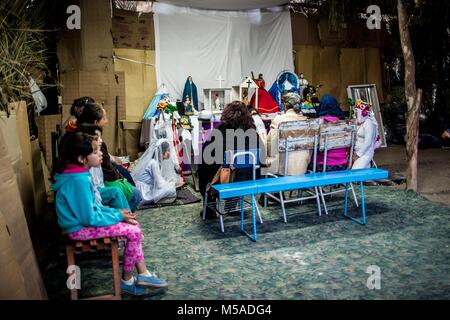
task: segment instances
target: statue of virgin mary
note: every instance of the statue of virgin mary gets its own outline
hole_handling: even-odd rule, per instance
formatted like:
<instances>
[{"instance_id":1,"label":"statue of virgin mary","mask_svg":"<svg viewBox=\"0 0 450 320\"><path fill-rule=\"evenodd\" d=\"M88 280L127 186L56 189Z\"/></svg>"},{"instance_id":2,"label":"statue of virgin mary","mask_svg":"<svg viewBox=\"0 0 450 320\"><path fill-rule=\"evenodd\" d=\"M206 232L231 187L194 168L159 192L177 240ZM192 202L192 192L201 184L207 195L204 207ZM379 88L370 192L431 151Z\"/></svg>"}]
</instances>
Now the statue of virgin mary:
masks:
<instances>
[{"instance_id":1,"label":"statue of virgin mary","mask_svg":"<svg viewBox=\"0 0 450 320\"><path fill-rule=\"evenodd\" d=\"M190 98L191 103L196 111L198 111L198 99L197 88L192 79L192 76L188 76L188 77L185 84L183 92L183 98L184 100L186 96L189 96Z\"/></svg>"}]
</instances>

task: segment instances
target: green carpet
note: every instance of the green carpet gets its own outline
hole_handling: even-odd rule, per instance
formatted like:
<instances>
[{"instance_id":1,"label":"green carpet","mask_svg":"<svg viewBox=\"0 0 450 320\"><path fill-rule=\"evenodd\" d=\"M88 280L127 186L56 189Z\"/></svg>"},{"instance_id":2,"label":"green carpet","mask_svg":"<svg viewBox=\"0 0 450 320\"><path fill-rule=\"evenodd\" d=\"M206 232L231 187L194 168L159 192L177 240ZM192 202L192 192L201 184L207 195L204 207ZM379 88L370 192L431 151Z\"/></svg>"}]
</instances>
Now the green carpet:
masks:
<instances>
[{"instance_id":1,"label":"green carpet","mask_svg":"<svg viewBox=\"0 0 450 320\"><path fill-rule=\"evenodd\" d=\"M427 200L411 192L397 191L387 187L367 187L366 191L367 225L361 226L342 216L343 206L342 196L337 196L329 201L329 215L318 216L313 202L299 206L291 205L288 209L288 224L283 223L280 207L274 204L262 211L264 223L258 225L258 240L255 244L239 231L239 216L225 216L225 233L220 233L218 220L202 221L200 217L201 203L176 207L167 207L150 209L138 212L145 237L143 244L149 268L169 282L169 289L149 289L145 299L444 299L450 298L450 208ZM82 287L81 296L108 293L112 287L109 258L86 255L77 256L77 263L81 267ZM65 257L61 256L55 264L47 269L44 275L50 299L69 299L69 293L66 287ZM377 265L381 270L381 289L370 291L366 285L369 274L365 272L370 265ZM124 295L124 299L132 298Z\"/></svg>"}]
</instances>

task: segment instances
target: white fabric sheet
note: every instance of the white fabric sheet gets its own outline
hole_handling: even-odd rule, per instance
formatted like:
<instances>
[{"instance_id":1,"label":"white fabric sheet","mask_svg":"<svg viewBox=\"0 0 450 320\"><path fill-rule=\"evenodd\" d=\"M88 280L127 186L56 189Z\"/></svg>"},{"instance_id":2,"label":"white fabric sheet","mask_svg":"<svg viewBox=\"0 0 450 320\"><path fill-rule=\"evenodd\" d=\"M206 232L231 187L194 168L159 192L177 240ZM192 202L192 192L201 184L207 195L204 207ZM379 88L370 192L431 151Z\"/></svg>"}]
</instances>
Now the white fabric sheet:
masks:
<instances>
[{"instance_id":1,"label":"white fabric sheet","mask_svg":"<svg viewBox=\"0 0 450 320\"><path fill-rule=\"evenodd\" d=\"M186 6L194 8L202 9L225 10L247 10L252 9L272 7L289 3L289 0L158 0L158 2L166 3L174 5L182 6Z\"/></svg>"},{"instance_id":2,"label":"white fabric sheet","mask_svg":"<svg viewBox=\"0 0 450 320\"><path fill-rule=\"evenodd\" d=\"M225 79L221 87L230 87L239 84L245 76L250 76L252 70L256 78L261 72L266 82L267 91L275 80L278 73L283 70L294 71L292 51L292 38L290 14L286 7L277 7L272 9L244 11L224 11L204 10L180 7L162 3L155 3L155 13L154 17L156 41L156 60L157 82L158 86L164 83L167 87L172 98L180 98L187 78L190 74L197 87L199 101L203 101L203 88L219 88L219 82L215 80L220 76Z\"/></svg>"}]
</instances>

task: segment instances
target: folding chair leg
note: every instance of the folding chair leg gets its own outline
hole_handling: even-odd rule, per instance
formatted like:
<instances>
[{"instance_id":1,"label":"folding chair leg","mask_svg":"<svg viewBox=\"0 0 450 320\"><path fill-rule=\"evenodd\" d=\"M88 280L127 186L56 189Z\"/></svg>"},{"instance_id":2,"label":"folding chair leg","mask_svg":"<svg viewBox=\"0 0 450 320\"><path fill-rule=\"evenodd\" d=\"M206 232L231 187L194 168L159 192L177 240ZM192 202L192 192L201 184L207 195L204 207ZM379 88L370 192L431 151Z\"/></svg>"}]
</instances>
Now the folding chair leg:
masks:
<instances>
[{"instance_id":1,"label":"folding chair leg","mask_svg":"<svg viewBox=\"0 0 450 320\"><path fill-rule=\"evenodd\" d=\"M301 198L303 197L303 189L299 189L298 192L298 197ZM300 200L300 204L303 204L303 200Z\"/></svg>"},{"instance_id":2,"label":"folding chair leg","mask_svg":"<svg viewBox=\"0 0 450 320\"><path fill-rule=\"evenodd\" d=\"M220 229L223 234L224 232L224 228L223 215L221 214L219 214L220 224Z\"/></svg>"},{"instance_id":3,"label":"folding chair leg","mask_svg":"<svg viewBox=\"0 0 450 320\"><path fill-rule=\"evenodd\" d=\"M287 224L287 220L285 207L283 193L281 192L279 192L280 198L280 202L282 209L283 216L285 224L286 222Z\"/></svg>"},{"instance_id":4,"label":"folding chair leg","mask_svg":"<svg viewBox=\"0 0 450 320\"><path fill-rule=\"evenodd\" d=\"M257 203L255 200L255 207L259 218L261 225L263 222L262 217Z\"/></svg>"},{"instance_id":5,"label":"folding chair leg","mask_svg":"<svg viewBox=\"0 0 450 320\"><path fill-rule=\"evenodd\" d=\"M204 201L203 208L203 220L207 219L206 218L206 214L207 202L207 191L205 191Z\"/></svg>"},{"instance_id":6,"label":"folding chair leg","mask_svg":"<svg viewBox=\"0 0 450 320\"><path fill-rule=\"evenodd\" d=\"M326 204L324 196L322 187L319 187L319 189L323 205L324 205L325 214L328 215L327 207Z\"/></svg>"},{"instance_id":7,"label":"folding chair leg","mask_svg":"<svg viewBox=\"0 0 450 320\"><path fill-rule=\"evenodd\" d=\"M348 183L346 183L345 186L345 197L344 195L345 200L343 201L345 201L344 206L344 216L347 217L348 217Z\"/></svg>"},{"instance_id":8,"label":"folding chair leg","mask_svg":"<svg viewBox=\"0 0 450 320\"><path fill-rule=\"evenodd\" d=\"M321 210L320 199L318 189L316 186L315 189L316 197L318 209L318 215L321 216Z\"/></svg>"},{"instance_id":9,"label":"folding chair leg","mask_svg":"<svg viewBox=\"0 0 450 320\"><path fill-rule=\"evenodd\" d=\"M267 198L268 198L266 193L264 193L264 208L267 208L267 202L268 202Z\"/></svg>"},{"instance_id":10,"label":"folding chair leg","mask_svg":"<svg viewBox=\"0 0 450 320\"><path fill-rule=\"evenodd\" d=\"M245 198L241 197L240 201L241 215L240 213L241 218L240 225L241 230L244 231L244 199Z\"/></svg>"},{"instance_id":11,"label":"folding chair leg","mask_svg":"<svg viewBox=\"0 0 450 320\"><path fill-rule=\"evenodd\" d=\"M353 195L356 206L357 207L359 207L357 198L355 193L354 188L352 183L350 183L350 187Z\"/></svg>"}]
</instances>

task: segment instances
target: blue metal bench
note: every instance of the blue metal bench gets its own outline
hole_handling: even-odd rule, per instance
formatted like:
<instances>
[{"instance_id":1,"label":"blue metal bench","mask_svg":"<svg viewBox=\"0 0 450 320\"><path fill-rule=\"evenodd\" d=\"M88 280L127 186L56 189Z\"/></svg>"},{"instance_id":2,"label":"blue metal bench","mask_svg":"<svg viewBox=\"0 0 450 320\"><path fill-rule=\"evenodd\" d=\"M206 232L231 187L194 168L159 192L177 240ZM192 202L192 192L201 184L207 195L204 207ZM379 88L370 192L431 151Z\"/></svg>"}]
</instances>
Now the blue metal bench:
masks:
<instances>
[{"instance_id":1,"label":"blue metal bench","mask_svg":"<svg viewBox=\"0 0 450 320\"><path fill-rule=\"evenodd\" d=\"M243 200L245 196L252 196L252 214L253 236L244 229L244 211L242 206L240 226L241 231L254 241L257 241L256 221L255 210L256 204L255 195L270 192L282 192L292 190L338 184L346 184L345 193L344 216L362 225L366 225L366 217L364 197L364 181L373 180L384 179L388 177L388 171L375 168L369 168L365 169L348 170L329 172L312 173L301 176L287 176L275 178L270 178L252 181L234 182L236 183L214 185L211 187L217 191L219 199L225 199L239 197ZM360 219L348 215L348 192L349 184L360 182L361 198L362 218Z\"/></svg>"}]
</instances>

